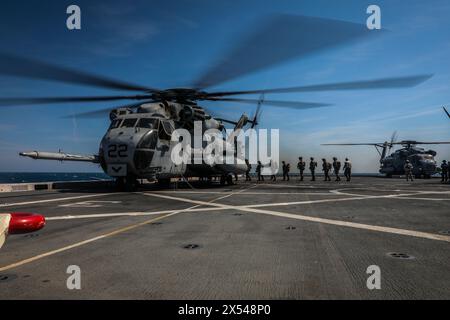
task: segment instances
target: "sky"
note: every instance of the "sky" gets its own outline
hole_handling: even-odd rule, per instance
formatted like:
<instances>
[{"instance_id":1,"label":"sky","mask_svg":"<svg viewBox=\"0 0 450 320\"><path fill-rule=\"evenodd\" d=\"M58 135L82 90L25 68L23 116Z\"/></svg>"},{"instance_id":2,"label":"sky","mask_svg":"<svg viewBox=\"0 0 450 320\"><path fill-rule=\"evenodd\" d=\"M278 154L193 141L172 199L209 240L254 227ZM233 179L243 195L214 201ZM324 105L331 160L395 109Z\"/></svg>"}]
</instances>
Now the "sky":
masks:
<instances>
[{"instance_id":1,"label":"sky","mask_svg":"<svg viewBox=\"0 0 450 320\"><path fill-rule=\"evenodd\" d=\"M2 2L0 14L0 52L14 53L80 70L157 88L187 87L231 45L238 36L269 15L283 13L329 18L365 24L368 5L375 4L381 8L383 34L369 41L363 41L287 62L216 86L218 90L237 90L295 86L421 74L434 74L432 78L419 86L405 89L277 94L267 95L266 99L310 101L334 104L328 108L296 110L264 106L259 128L280 128L280 160L288 160L294 168L297 156L322 158L349 157L356 172L377 172L380 159L374 147L324 147L321 143L358 142L384 142L397 130L400 140L423 140L450 141L450 122L441 109L450 104L450 2L446 0L417 1L311 0L258 0L224 1L220 0L124 1L64 1L8 1ZM70 104L0 107L0 171L61 172L92 172L101 170L96 164L38 161L18 156L18 152L34 150L90 154L97 154L100 141L109 124L108 117L90 119L70 117L73 113L116 107L121 103L103 103ZM0 76L0 97L110 95L122 92L44 81ZM200 104L222 115L236 119L244 112L251 114L255 107L236 103L210 102ZM70 31L66 28L66 7L75 3L81 8L82 30ZM450 159L450 146L424 146L438 151L437 160Z\"/></svg>"}]
</instances>

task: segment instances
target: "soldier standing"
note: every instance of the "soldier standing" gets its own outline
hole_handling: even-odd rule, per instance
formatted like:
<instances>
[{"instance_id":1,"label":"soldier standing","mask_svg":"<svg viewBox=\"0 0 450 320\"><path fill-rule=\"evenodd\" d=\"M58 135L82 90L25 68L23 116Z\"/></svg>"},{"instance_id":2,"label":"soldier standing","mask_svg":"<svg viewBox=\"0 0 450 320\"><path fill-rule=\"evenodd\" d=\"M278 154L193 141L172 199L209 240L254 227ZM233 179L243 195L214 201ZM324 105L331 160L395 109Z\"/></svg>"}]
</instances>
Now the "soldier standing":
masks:
<instances>
[{"instance_id":1,"label":"soldier standing","mask_svg":"<svg viewBox=\"0 0 450 320\"><path fill-rule=\"evenodd\" d=\"M443 160L441 166L441 175L442 177L441 182L444 183L448 181L449 177L448 172L449 174L449 165L446 160Z\"/></svg>"},{"instance_id":2,"label":"soldier standing","mask_svg":"<svg viewBox=\"0 0 450 320\"><path fill-rule=\"evenodd\" d=\"M315 181L315 171L317 166L317 162L315 162L313 157L310 158L309 168L311 172L312 177L311 181Z\"/></svg>"},{"instance_id":3,"label":"soldier standing","mask_svg":"<svg viewBox=\"0 0 450 320\"><path fill-rule=\"evenodd\" d=\"M413 181L412 170L413 170L413 166L410 162L409 160L406 160L404 167L405 174L406 176L406 181L409 181L409 178L412 182Z\"/></svg>"},{"instance_id":4,"label":"soldier standing","mask_svg":"<svg viewBox=\"0 0 450 320\"><path fill-rule=\"evenodd\" d=\"M287 163L285 168L286 172L285 174L287 179L288 182L290 179L289 175L290 169L290 165L291 164Z\"/></svg>"},{"instance_id":5,"label":"soldier standing","mask_svg":"<svg viewBox=\"0 0 450 320\"><path fill-rule=\"evenodd\" d=\"M322 164L322 170L324 173L325 178L324 181L331 181L331 179L329 175L329 172L331 168L331 164L326 161L326 159L322 159L323 163Z\"/></svg>"},{"instance_id":6,"label":"soldier standing","mask_svg":"<svg viewBox=\"0 0 450 320\"><path fill-rule=\"evenodd\" d=\"M298 170L299 168L300 174L300 181L303 181L304 177L303 174L306 167L306 163L304 162L302 157L299 157L299 161L297 165Z\"/></svg>"},{"instance_id":7,"label":"soldier standing","mask_svg":"<svg viewBox=\"0 0 450 320\"><path fill-rule=\"evenodd\" d=\"M334 157L333 160L333 167L336 178L335 182L336 181L341 181L339 174L341 167L341 163L342 162L338 161L337 157Z\"/></svg>"},{"instance_id":8,"label":"soldier standing","mask_svg":"<svg viewBox=\"0 0 450 320\"><path fill-rule=\"evenodd\" d=\"M258 161L257 164L256 171L258 179L258 181L264 181L264 177L261 174L262 170L262 166L261 161Z\"/></svg>"},{"instance_id":9,"label":"soldier standing","mask_svg":"<svg viewBox=\"0 0 450 320\"><path fill-rule=\"evenodd\" d=\"M247 166L246 175L246 181L251 181L250 172L252 168L251 164L250 164L248 159L245 159L245 162Z\"/></svg>"},{"instance_id":10,"label":"soldier standing","mask_svg":"<svg viewBox=\"0 0 450 320\"><path fill-rule=\"evenodd\" d=\"M272 161L271 159L270 164L271 174L272 172L271 178L270 180L275 182L276 180L276 175L278 171L278 163L276 161Z\"/></svg>"},{"instance_id":11,"label":"soldier standing","mask_svg":"<svg viewBox=\"0 0 450 320\"><path fill-rule=\"evenodd\" d=\"M343 169L344 170L344 174L347 180L347 181L351 181L351 176L352 164L348 158L346 158L345 161Z\"/></svg>"}]
</instances>

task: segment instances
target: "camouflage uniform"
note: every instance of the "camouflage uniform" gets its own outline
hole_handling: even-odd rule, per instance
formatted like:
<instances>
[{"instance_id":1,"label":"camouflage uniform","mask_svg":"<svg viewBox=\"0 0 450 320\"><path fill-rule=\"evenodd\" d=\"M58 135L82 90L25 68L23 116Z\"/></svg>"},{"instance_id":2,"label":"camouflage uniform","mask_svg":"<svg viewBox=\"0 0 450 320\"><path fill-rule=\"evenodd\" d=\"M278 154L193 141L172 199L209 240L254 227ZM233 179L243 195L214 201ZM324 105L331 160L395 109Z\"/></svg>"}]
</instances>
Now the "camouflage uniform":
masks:
<instances>
[{"instance_id":1,"label":"camouflage uniform","mask_svg":"<svg viewBox=\"0 0 450 320\"><path fill-rule=\"evenodd\" d=\"M264 181L264 177L261 175L262 169L262 165L260 161L259 160L256 168L256 172L258 177L258 181Z\"/></svg>"},{"instance_id":2,"label":"camouflage uniform","mask_svg":"<svg viewBox=\"0 0 450 320\"><path fill-rule=\"evenodd\" d=\"M335 182L336 181L341 181L341 179L339 175L339 174L341 167L341 162L336 159L338 158L334 157L333 160L333 167L336 178Z\"/></svg>"},{"instance_id":3,"label":"camouflage uniform","mask_svg":"<svg viewBox=\"0 0 450 320\"><path fill-rule=\"evenodd\" d=\"M251 181L250 172L252 168L251 164L249 162L247 158L245 161L247 166L246 175L246 181Z\"/></svg>"},{"instance_id":4,"label":"camouflage uniform","mask_svg":"<svg viewBox=\"0 0 450 320\"><path fill-rule=\"evenodd\" d=\"M290 164L286 164L285 161L282 161L283 178L283 181L289 181L290 179L289 174L290 168Z\"/></svg>"},{"instance_id":5,"label":"camouflage uniform","mask_svg":"<svg viewBox=\"0 0 450 320\"><path fill-rule=\"evenodd\" d=\"M299 168L300 174L300 181L303 181L304 177L303 174L306 167L306 163L304 162L302 157L299 157L299 161L297 165L298 170Z\"/></svg>"},{"instance_id":6,"label":"camouflage uniform","mask_svg":"<svg viewBox=\"0 0 450 320\"><path fill-rule=\"evenodd\" d=\"M343 169L344 169L344 174L347 180L347 181L351 181L352 165L348 158L346 158Z\"/></svg>"},{"instance_id":7,"label":"camouflage uniform","mask_svg":"<svg viewBox=\"0 0 450 320\"><path fill-rule=\"evenodd\" d=\"M322 159L323 163L322 164L322 170L324 173L324 181L331 181L331 179L329 175L329 172L331 168L331 164L326 161L326 159Z\"/></svg>"},{"instance_id":8,"label":"camouflage uniform","mask_svg":"<svg viewBox=\"0 0 450 320\"><path fill-rule=\"evenodd\" d=\"M317 162L314 161L314 158L309 159L311 160L309 164L309 168L311 172L312 177L311 181L315 181L315 171L317 166Z\"/></svg>"},{"instance_id":9,"label":"camouflage uniform","mask_svg":"<svg viewBox=\"0 0 450 320\"><path fill-rule=\"evenodd\" d=\"M413 165L409 162L411 161L407 160L404 166L404 169L406 177L406 181L409 181L409 178L412 182L413 180L412 172L413 168Z\"/></svg>"},{"instance_id":10,"label":"camouflage uniform","mask_svg":"<svg viewBox=\"0 0 450 320\"><path fill-rule=\"evenodd\" d=\"M440 180L444 183L448 181L449 177L448 172L449 174L449 165L446 160L443 160L441 166L441 173L442 179Z\"/></svg>"}]
</instances>

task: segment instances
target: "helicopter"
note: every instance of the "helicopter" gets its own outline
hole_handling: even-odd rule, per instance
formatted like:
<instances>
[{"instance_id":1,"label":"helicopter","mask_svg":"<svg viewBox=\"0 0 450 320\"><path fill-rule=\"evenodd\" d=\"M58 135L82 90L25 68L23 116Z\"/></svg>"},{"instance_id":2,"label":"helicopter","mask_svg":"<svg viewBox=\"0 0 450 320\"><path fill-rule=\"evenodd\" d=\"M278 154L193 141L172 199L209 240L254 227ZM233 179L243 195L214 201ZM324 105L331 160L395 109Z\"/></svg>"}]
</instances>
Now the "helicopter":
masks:
<instances>
[{"instance_id":1,"label":"helicopter","mask_svg":"<svg viewBox=\"0 0 450 320\"><path fill-rule=\"evenodd\" d=\"M423 148L417 147L417 145L427 145L450 144L450 142L424 142L411 140L407 140L396 142L397 134L395 131L390 140L383 143L351 143L329 144L321 144L327 146L374 146L379 154L380 156L380 167L379 172L389 178L390 178L394 175L404 175L405 173L404 166L407 159L413 166L413 175L417 178L423 178L428 179L437 172L437 167L435 157L437 153L433 150L426 150ZM403 148L397 150L393 153L389 155L388 154L395 145L401 145Z\"/></svg>"},{"instance_id":2,"label":"helicopter","mask_svg":"<svg viewBox=\"0 0 450 320\"><path fill-rule=\"evenodd\" d=\"M207 89L240 77L295 59L371 37L374 33L361 24L331 19L283 14L271 16L258 23L246 34L238 35L230 50L224 50L224 55L209 67L188 87L160 89L113 79L21 56L0 52L0 75L12 76L133 92L131 95L120 95L85 97L68 97L0 98L0 106L35 105L62 103L87 103L126 100L138 101L123 106L82 113L73 116L89 117L109 112L110 125L100 143L98 155L78 155L60 152L46 152L36 151L20 152L21 156L39 159L98 163L106 174L116 179L119 185L132 190L140 179L155 180L167 186L171 178L199 177L209 179L219 176L221 183L232 183L231 175L244 173L248 167L244 164L218 165L200 164L175 165L170 157L172 150L171 137L175 129L183 128L192 133L195 121L201 121L203 132L208 129L224 130L226 124L233 124L235 131L247 126L255 127L259 121L261 100L257 99L240 98L241 95L260 95L307 92L386 89L415 87L433 76L428 74L289 87L284 88L219 91ZM206 101L259 105L253 118L244 114L236 121L215 117L212 112L199 104ZM332 106L327 103L275 100L264 99L264 105L285 108L306 109ZM234 143L225 136L226 149L235 148Z\"/></svg>"}]
</instances>

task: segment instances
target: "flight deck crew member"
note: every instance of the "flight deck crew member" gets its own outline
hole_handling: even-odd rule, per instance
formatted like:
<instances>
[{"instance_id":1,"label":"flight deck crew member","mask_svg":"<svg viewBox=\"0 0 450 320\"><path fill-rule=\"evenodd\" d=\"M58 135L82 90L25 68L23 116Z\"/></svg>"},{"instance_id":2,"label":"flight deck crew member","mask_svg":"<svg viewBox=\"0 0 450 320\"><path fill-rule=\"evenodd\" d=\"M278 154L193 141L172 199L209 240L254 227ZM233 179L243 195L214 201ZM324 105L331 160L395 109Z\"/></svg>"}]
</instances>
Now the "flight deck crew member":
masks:
<instances>
[{"instance_id":1,"label":"flight deck crew member","mask_svg":"<svg viewBox=\"0 0 450 320\"><path fill-rule=\"evenodd\" d=\"M352 164L348 158L346 158L345 161L343 169L344 170L344 174L347 180L347 181L351 181L351 176Z\"/></svg>"},{"instance_id":2,"label":"flight deck crew member","mask_svg":"<svg viewBox=\"0 0 450 320\"><path fill-rule=\"evenodd\" d=\"M256 171L258 179L258 181L264 181L264 178L261 173L262 171L262 165L261 161L258 161L257 164Z\"/></svg>"},{"instance_id":3,"label":"flight deck crew member","mask_svg":"<svg viewBox=\"0 0 450 320\"><path fill-rule=\"evenodd\" d=\"M312 177L311 181L315 181L315 171L317 166L317 162L315 162L313 157L310 158L309 168L311 172Z\"/></svg>"},{"instance_id":4,"label":"flight deck crew member","mask_svg":"<svg viewBox=\"0 0 450 320\"><path fill-rule=\"evenodd\" d=\"M300 172L300 181L303 181L304 177L303 174L306 167L306 163L304 162L302 157L299 157L299 161L297 165L297 167Z\"/></svg>"},{"instance_id":5,"label":"flight deck crew member","mask_svg":"<svg viewBox=\"0 0 450 320\"><path fill-rule=\"evenodd\" d=\"M278 163L275 161L271 160L270 162L270 166L271 174L272 172L271 179L269 180L273 181L276 181L276 175L278 171Z\"/></svg>"},{"instance_id":6,"label":"flight deck crew member","mask_svg":"<svg viewBox=\"0 0 450 320\"><path fill-rule=\"evenodd\" d=\"M335 156L333 159L333 167L336 178L335 182L336 181L341 181L339 174L341 167L341 163Z\"/></svg>"},{"instance_id":7,"label":"flight deck crew member","mask_svg":"<svg viewBox=\"0 0 450 320\"><path fill-rule=\"evenodd\" d=\"M250 172L252 168L251 164L250 164L248 159L245 159L245 162L247 166L246 175L246 181L251 181Z\"/></svg>"},{"instance_id":8,"label":"flight deck crew member","mask_svg":"<svg viewBox=\"0 0 450 320\"><path fill-rule=\"evenodd\" d=\"M409 160L406 160L404 167L405 174L406 176L406 181L409 181L409 178L412 182L413 181L412 170L413 170L413 166L410 162Z\"/></svg>"},{"instance_id":9,"label":"flight deck crew member","mask_svg":"<svg viewBox=\"0 0 450 320\"><path fill-rule=\"evenodd\" d=\"M329 175L329 172L331 168L331 164L326 161L326 159L322 159L322 170L324 173L324 181L331 181L331 179Z\"/></svg>"},{"instance_id":10,"label":"flight deck crew member","mask_svg":"<svg viewBox=\"0 0 450 320\"><path fill-rule=\"evenodd\" d=\"M282 161L283 180L284 181L289 181L289 174L290 166L288 163L287 165L285 161Z\"/></svg>"},{"instance_id":11,"label":"flight deck crew member","mask_svg":"<svg viewBox=\"0 0 450 320\"><path fill-rule=\"evenodd\" d=\"M449 165L446 160L443 160L441 166L441 178L442 176L441 182L445 183L446 182L449 180Z\"/></svg>"}]
</instances>

